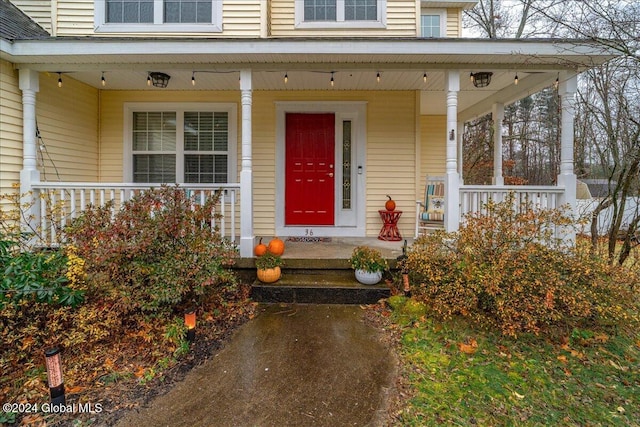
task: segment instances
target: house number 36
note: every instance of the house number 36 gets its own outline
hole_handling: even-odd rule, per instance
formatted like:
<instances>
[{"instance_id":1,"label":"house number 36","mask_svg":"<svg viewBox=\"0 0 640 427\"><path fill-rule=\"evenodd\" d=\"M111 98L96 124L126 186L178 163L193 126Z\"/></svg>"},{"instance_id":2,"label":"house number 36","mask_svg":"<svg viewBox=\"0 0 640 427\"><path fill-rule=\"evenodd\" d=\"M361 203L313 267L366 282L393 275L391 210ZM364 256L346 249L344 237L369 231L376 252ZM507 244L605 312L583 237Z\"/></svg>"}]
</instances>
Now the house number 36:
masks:
<instances>
[{"instance_id":1,"label":"house number 36","mask_svg":"<svg viewBox=\"0 0 640 427\"><path fill-rule=\"evenodd\" d=\"M308 236L312 236L314 235L313 230L314 229L306 229L305 231L305 235Z\"/></svg>"}]
</instances>

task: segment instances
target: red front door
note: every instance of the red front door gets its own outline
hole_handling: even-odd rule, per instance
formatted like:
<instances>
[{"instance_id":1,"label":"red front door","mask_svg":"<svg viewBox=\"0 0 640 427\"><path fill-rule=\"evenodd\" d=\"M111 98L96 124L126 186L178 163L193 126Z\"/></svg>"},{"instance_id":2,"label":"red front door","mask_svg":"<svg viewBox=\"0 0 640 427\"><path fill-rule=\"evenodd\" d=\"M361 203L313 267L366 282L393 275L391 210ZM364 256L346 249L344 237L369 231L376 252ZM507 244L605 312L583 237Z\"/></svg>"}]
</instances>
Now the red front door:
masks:
<instances>
[{"instance_id":1,"label":"red front door","mask_svg":"<svg viewBox=\"0 0 640 427\"><path fill-rule=\"evenodd\" d=\"M315 114L287 113L286 117L285 204L285 225L334 225L334 174L335 118L334 114Z\"/></svg>"}]
</instances>

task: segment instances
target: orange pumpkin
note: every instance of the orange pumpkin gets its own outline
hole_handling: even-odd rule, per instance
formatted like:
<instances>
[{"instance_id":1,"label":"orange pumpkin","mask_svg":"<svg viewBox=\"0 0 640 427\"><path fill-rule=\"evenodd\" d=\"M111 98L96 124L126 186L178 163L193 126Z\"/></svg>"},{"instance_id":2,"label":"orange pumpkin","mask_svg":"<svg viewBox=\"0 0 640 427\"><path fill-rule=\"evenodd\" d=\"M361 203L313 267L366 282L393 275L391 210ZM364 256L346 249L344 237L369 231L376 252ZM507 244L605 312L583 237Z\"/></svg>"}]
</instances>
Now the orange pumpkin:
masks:
<instances>
[{"instance_id":1,"label":"orange pumpkin","mask_svg":"<svg viewBox=\"0 0 640 427\"><path fill-rule=\"evenodd\" d=\"M388 199L385 204L385 206L386 210L391 211L395 210L396 205L395 201L390 197L392 196L387 195Z\"/></svg>"},{"instance_id":2,"label":"orange pumpkin","mask_svg":"<svg viewBox=\"0 0 640 427\"><path fill-rule=\"evenodd\" d=\"M284 241L276 237L270 241L267 248L268 252L272 254L277 256L281 256L284 253L285 247Z\"/></svg>"},{"instance_id":3,"label":"orange pumpkin","mask_svg":"<svg viewBox=\"0 0 640 427\"><path fill-rule=\"evenodd\" d=\"M259 257L263 255L267 252L267 246L262 243L262 238L260 238L259 243L259 244L255 246L254 250L254 254Z\"/></svg>"}]
</instances>

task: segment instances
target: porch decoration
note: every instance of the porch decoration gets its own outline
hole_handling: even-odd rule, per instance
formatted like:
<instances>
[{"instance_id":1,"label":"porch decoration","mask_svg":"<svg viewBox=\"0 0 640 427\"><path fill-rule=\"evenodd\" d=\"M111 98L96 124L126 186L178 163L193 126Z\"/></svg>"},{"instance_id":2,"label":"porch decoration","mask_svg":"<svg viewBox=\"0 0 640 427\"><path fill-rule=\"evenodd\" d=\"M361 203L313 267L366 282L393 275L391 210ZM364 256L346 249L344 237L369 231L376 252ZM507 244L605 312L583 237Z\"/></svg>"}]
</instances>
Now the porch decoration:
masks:
<instances>
[{"instance_id":1,"label":"porch decoration","mask_svg":"<svg viewBox=\"0 0 640 427\"><path fill-rule=\"evenodd\" d=\"M391 211L395 210L396 206L396 204L395 202L390 195L386 195L386 196L388 199L385 203L385 208L389 211Z\"/></svg>"},{"instance_id":2,"label":"porch decoration","mask_svg":"<svg viewBox=\"0 0 640 427\"><path fill-rule=\"evenodd\" d=\"M281 267L284 263L280 256L268 252L256 259L255 262L257 270L257 279L264 283L273 283L280 279L281 275Z\"/></svg>"},{"instance_id":3,"label":"porch decoration","mask_svg":"<svg viewBox=\"0 0 640 427\"><path fill-rule=\"evenodd\" d=\"M283 255L285 248L285 242L277 237L274 237L269 243L267 247L267 251L271 254L276 255L274 256L279 256Z\"/></svg>"},{"instance_id":4,"label":"porch decoration","mask_svg":"<svg viewBox=\"0 0 640 427\"><path fill-rule=\"evenodd\" d=\"M359 246L353 249L351 258L349 260L351 266L355 271L355 277L361 284L372 285L377 284L382 278L382 274L388 267L387 260L384 258L379 250L366 246Z\"/></svg>"},{"instance_id":5,"label":"porch decoration","mask_svg":"<svg viewBox=\"0 0 640 427\"><path fill-rule=\"evenodd\" d=\"M259 244L254 247L254 254L259 257L265 254L267 251L268 250L267 245L263 244L262 241L262 236L259 240Z\"/></svg>"}]
</instances>

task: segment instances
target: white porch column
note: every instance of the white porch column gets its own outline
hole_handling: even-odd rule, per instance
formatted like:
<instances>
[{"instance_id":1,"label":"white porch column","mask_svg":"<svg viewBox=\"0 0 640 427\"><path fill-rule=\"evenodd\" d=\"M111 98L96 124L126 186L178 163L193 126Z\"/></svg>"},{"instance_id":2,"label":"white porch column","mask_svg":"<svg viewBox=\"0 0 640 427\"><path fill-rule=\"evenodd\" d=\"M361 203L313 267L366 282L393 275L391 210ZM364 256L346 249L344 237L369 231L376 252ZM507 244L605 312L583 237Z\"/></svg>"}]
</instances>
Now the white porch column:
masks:
<instances>
[{"instance_id":1,"label":"white porch column","mask_svg":"<svg viewBox=\"0 0 640 427\"><path fill-rule=\"evenodd\" d=\"M252 170L252 72L249 68L240 71L241 105L241 121L242 125L241 148L240 196L240 209L241 213L240 224L240 257L253 257L253 251L254 240L253 231L253 215Z\"/></svg>"},{"instance_id":2,"label":"white porch column","mask_svg":"<svg viewBox=\"0 0 640 427\"><path fill-rule=\"evenodd\" d=\"M459 182L457 148L458 140L457 135L458 131L457 108L457 102L460 85L460 77L458 69L451 71L447 71L445 75L447 98L447 119L446 142L446 168L445 189L446 193L445 202L445 214L444 225L447 232L458 231L460 218L459 195Z\"/></svg>"},{"instance_id":3,"label":"white porch column","mask_svg":"<svg viewBox=\"0 0 640 427\"><path fill-rule=\"evenodd\" d=\"M39 75L37 71L26 69L19 69L19 87L22 92L23 116L23 167L20 173L20 182L21 204L24 207L25 213L22 226L23 231L37 230L37 214L39 211L39 197L33 193L32 184L40 182L40 174L37 168L36 101L36 95L39 90Z\"/></svg>"},{"instance_id":4,"label":"white porch column","mask_svg":"<svg viewBox=\"0 0 640 427\"><path fill-rule=\"evenodd\" d=\"M503 186L504 182L502 166L503 159L502 148L502 123L504 119L504 104L500 103L494 103L492 110L492 114L494 133L493 143L494 147L494 157L493 161L494 165L493 185Z\"/></svg>"},{"instance_id":5,"label":"white porch column","mask_svg":"<svg viewBox=\"0 0 640 427\"><path fill-rule=\"evenodd\" d=\"M574 126L575 104L575 94L577 90L577 76L575 72L560 72L559 94L561 98L561 156L560 173L557 180L557 186L564 187L564 191L561 201L561 205L569 205L572 212L575 212L576 206L576 192L577 178L574 172ZM575 244L575 230L566 228L562 231L564 243L571 244Z\"/></svg>"}]
</instances>

